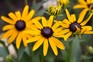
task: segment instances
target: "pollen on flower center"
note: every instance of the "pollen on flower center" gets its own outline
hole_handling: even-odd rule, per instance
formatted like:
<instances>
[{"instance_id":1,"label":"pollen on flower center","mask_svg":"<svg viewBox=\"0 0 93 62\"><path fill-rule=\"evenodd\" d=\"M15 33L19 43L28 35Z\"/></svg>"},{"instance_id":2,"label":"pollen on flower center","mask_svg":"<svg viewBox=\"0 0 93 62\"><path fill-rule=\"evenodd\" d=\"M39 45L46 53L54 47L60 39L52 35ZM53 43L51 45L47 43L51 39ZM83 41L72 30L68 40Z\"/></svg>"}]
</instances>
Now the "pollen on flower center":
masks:
<instances>
[{"instance_id":1,"label":"pollen on flower center","mask_svg":"<svg viewBox=\"0 0 93 62\"><path fill-rule=\"evenodd\" d=\"M52 29L48 27L44 27L41 31L42 36L46 38L48 38L52 36L53 32L53 30Z\"/></svg>"},{"instance_id":2,"label":"pollen on flower center","mask_svg":"<svg viewBox=\"0 0 93 62\"><path fill-rule=\"evenodd\" d=\"M26 23L24 21L20 20L16 22L15 27L18 31L21 31L25 29L26 25Z\"/></svg>"},{"instance_id":3,"label":"pollen on flower center","mask_svg":"<svg viewBox=\"0 0 93 62\"><path fill-rule=\"evenodd\" d=\"M93 3L89 4L88 3L88 7L92 9L93 9Z\"/></svg>"},{"instance_id":4,"label":"pollen on flower center","mask_svg":"<svg viewBox=\"0 0 93 62\"><path fill-rule=\"evenodd\" d=\"M76 32L77 29L76 26L79 28L81 28L80 24L75 22L71 24L69 28L70 28L70 31L75 32Z\"/></svg>"}]
</instances>

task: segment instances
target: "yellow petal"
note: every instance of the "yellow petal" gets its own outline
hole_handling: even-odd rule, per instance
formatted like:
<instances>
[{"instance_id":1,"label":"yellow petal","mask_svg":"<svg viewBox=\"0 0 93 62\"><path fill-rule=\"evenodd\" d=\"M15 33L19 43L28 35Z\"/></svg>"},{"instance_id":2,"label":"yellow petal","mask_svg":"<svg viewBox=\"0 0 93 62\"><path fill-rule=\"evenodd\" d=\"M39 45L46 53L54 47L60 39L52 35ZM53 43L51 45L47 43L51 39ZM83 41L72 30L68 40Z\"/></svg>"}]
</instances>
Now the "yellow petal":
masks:
<instances>
[{"instance_id":1,"label":"yellow petal","mask_svg":"<svg viewBox=\"0 0 93 62\"><path fill-rule=\"evenodd\" d=\"M55 43L57 47L64 50L65 48L65 47L62 42L57 39L53 37L51 37L52 39Z\"/></svg>"},{"instance_id":2,"label":"yellow petal","mask_svg":"<svg viewBox=\"0 0 93 62\"><path fill-rule=\"evenodd\" d=\"M69 12L67 9L65 9L67 17L72 24L73 22L73 21Z\"/></svg>"},{"instance_id":3,"label":"yellow petal","mask_svg":"<svg viewBox=\"0 0 93 62\"><path fill-rule=\"evenodd\" d=\"M20 11L16 11L15 13L18 20L22 19L21 18L21 15Z\"/></svg>"},{"instance_id":4,"label":"yellow petal","mask_svg":"<svg viewBox=\"0 0 93 62\"><path fill-rule=\"evenodd\" d=\"M75 14L73 14L72 13L71 18L74 23L76 21L76 17Z\"/></svg>"},{"instance_id":5,"label":"yellow petal","mask_svg":"<svg viewBox=\"0 0 93 62\"><path fill-rule=\"evenodd\" d=\"M55 16L50 16L49 20L48 21L48 27L51 27L53 23L53 17Z\"/></svg>"},{"instance_id":6,"label":"yellow petal","mask_svg":"<svg viewBox=\"0 0 93 62\"><path fill-rule=\"evenodd\" d=\"M85 32L83 33L85 34L93 34L93 31L87 31Z\"/></svg>"},{"instance_id":7,"label":"yellow petal","mask_svg":"<svg viewBox=\"0 0 93 62\"><path fill-rule=\"evenodd\" d=\"M64 28L69 28L69 24L66 24L62 22L61 26Z\"/></svg>"},{"instance_id":8,"label":"yellow petal","mask_svg":"<svg viewBox=\"0 0 93 62\"><path fill-rule=\"evenodd\" d=\"M25 21L29 21L33 16L35 12L36 11L32 10L30 12L25 19Z\"/></svg>"},{"instance_id":9,"label":"yellow petal","mask_svg":"<svg viewBox=\"0 0 93 62\"><path fill-rule=\"evenodd\" d=\"M65 18L62 22L69 25L70 24L72 24L66 19Z\"/></svg>"},{"instance_id":10,"label":"yellow petal","mask_svg":"<svg viewBox=\"0 0 93 62\"><path fill-rule=\"evenodd\" d=\"M59 33L62 29L62 27L58 28L54 30L53 28L54 33Z\"/></svg>"},{"instance_id":11,"label":"yellow petal","mask_svg":"<svg viewBox=\"0 0 93 62\"><path fill-rule=\"evenodd\" d=\"M11 12L7 15L12 19L12 20L17 21L17 18L15 14Z\"/></svg>"},{"instance_id":12,"label":"yellow petal","mask_svg":"<svg viewBox=\"0 0 93 62\"><path fill-rule=\"evenodd\" d=\"M71 36L72 32L68 32L64 37L64 40L67 41L67 39Z\"/></svg>"},{"instance_id":13,"label":"yellow petal","mask_svg":"<svg viewBox=\"0 0 93 62\"><path fill-rule=\"evenodd\" d=\"M78 0L79 3L85 5L87 5L87 1L86 3L85 0Z\"/></svg>"},{"instance_id":14,"label":"yellow petal","mask_svg":"<svg viewBox=\"0 0 93 62\"><path fill-rule=\"evenodd\" d=\"M26 31L23 32L29 34L34 35L40 35L40 31L39 31L28 30Z\"/></svg>"},{"instance_id":15,"label":"yellow petal","mask_svg":"<svg viewBox=\"0 0 93 62\"><path fill-rule=\"evenodd\" d=\"M74 9L83 8L87 8L87 5L79 4L78 4L73 7Z\"/></svg>"},{"instance_id":16,"label":"yellow petal","mask_svg":"<svg viewBox=\"0 0 93 62\"><path fill-rule=\"evenodd\" d=\"M23 33L22 35L23 35L22 39L23 37L23 43L26 48L28 43L27 42L27 35Z\"/></svg>"},{"instance_id":17,"label":"yellow petal","mask_svg":"<svg viewBox=\"0 0 93 62\"><path fill-rule=\"evenodd\" d=\"M81 34L87 31L93 30L92 29L92 27L90 26L84 26L83 28L82 26Z\"/></svg>"},{"instance_id":18,"label":"yellow petal","mask_svg":"<svg viewBox=\"0 0 93 62\"><path fill-rule=\"evenodd\" d=\"M38 17L32 20L32 22L38 27L36 28L42 29L43 27L39 21L41 18L42 17Z\"/></svg>"},{"instance_id":19,"label":"yellow petal","mask_svg":"<svg viewBox=\"0 0 93 62\"><path fill-rule=\"evenodd\" d=\"M37 36L29 38L26 42L29 43L34 42L42 38L42 36Z\"/></svg>"},{"instance_id":20,"label":"yellow petal","mask_svg":"<svg viewBox=\"0 0 93 62\"><path fill-rule=\"evenodd\" d=\"M92 3L91 0L87 0L88 5L89 4Z\"/></svg>"},{"instance_id":21,"label":"yellow petal","mask_svg":"<svg viewBox=\"0 0 93 62\"><path fill-rule=\"evenodd\" d=\"M16 38L18 34L18 32L16 30L10 37L8 40L8 44L12 43Z\"/></svg>"},{"instance_id":22,"label":"yellow petal","mask_svg":"<svg viewBox=\"0 0 93 62\"><path fill-rule=\"evenodd\" d=\"M58 55L58 51L55 43L52 38L49 38L49 42L51 47L53 51L56 56Z\"/></svg>"},{"instance_id":23,"label":"yellow petal","mask_svg":"<svg viewBox=\"0 0 93 62\"><path fill-rule=\"evenodd\" d=\"M45 17L42 17L42 24L45 28L47 26L47 22Z\"/></svg>"},{"instance_id":24,"label":"yellow petal","mask_svg":"<svg viewBox=\"0 0 93 62\"><path fill-rule=\"evenodd\" d=\"M22 15L22 19L23 21L26 17L28 13L29 7L27 4L23 10Z\"/></svg>"},{"instance_id":25,"label":"yellow petal","mask_svg":"<svg viewBox=\"0 0 93 62\"><path fill-rule=\"evenodd\" d=\"M60 35L68 33L70 30L69 29L65 29L57 33L53 33L56 35Z\"/></svg>"},{"instance_id":26,"label":"yellow petal","mask_svg":"<svg viewBox=\"0 0 93 62\"><path fill-rule=\"evenodd\" d=\"M56 22L52 27L53 30L57 29L61 24L60 22Z\"/></svg>"},{"instance_id":27,"label":"yellow petal","mask_svg":"<svg viewBox=\"0 0 93 62\"><path fill-rule=\"evenodd\" d=\"M7 25L3 27L3 31L15 28L15 26L13 25Z\"/></svg>"},{"instance_id":28,"label":"yellow petal","mask_svg":"<svg viewBox=\"0 0 93 62\"><path fill-rule=\"evenodd\" d=\"M17 49L19 49L21 44L22 35L19 31L17 38L16 39L16 45Z\"/></svg>"},{"instance_id":29,"label":"yellow petal","mask_svg":"<svg viewBox=\"0 0 93 62\"><path fill-rule=\"evenodd\" d=\"M1 19L6 22L11 24L15 24L16 23L12 20L4 16L1 16Z\"/></svg>"},{"instance_id":30,"label":"yellow petal","mask_svg":"<svg viewBox=\"0 0 93 62\"><path fill-rule=\"evenodd\" d=\"M40 47L44 41L45 39L43 37L37 41L34 45L32 50L34 51Z\"/></svg>"},{"instance_id":31,"label":"yellow petal","mask_svg":"<svg viewBox=\"0 0 93 62\"><path fill-rule=\"evenodd\" d=\"M80 23L82 22L84 18L86 13L88 10L89 9L85 9L83 10L82 10L79 16L79 18L77 22Z\"/></svg>"},{"instance_id":32,"label":"yellow petal","mask_svg":"<svg viewBox=\"0 0 93 62\"><path fill-rule=\"evenodd\" d=\"M5 39L3 38L7 38L13 34L15 30L13 29L10 30L3 34L2 38Z\"/></svg>"},{"instance_id":33,"label":"yellow petal","mask_svg":"<svg viewBox=\"0 0 93 62\"><path fill-rule=\"evenodd\" d=\"M48 47L48 40L46 38L43 45L43 53L45 57L47 55Z\"/></svg>"},{"instance_id":34,"label":"yellow petal","mask_svg":"<svg viewBox=\"0 0 93 62\"><path fill-rule=\"evenodd\" d=\"M79 25L82 25L83 26L89 21L93 14L91 13L89 17L83 22Z\"/></svg>"}]
</instances>

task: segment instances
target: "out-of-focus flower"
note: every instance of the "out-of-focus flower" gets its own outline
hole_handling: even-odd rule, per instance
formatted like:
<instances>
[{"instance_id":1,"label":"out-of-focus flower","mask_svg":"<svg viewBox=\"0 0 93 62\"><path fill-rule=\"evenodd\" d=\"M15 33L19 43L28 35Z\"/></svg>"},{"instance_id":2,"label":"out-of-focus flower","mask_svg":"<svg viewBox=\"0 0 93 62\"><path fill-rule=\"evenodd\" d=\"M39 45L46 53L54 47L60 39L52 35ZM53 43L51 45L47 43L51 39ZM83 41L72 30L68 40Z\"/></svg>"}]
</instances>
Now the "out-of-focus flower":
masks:
<instances>
[{"instance_id":1,"label":"out-of-focus flower","mask_svg":"<svg viewBox=\"0 0 93 62\"><path fill-rule=\"evenodd\" d=\"M45 9L48 9L51 5L56 6L57 6L57 4L56 0L47 0L43 5L44 10Z\"/></svg>"},{"instance_id":2,"label":"out-of-focus flower","mask_svg":"<svg viewBox=\"0 0 93 62\"><path fill-rule=\"evenodd\" d=\"M48 47L49 47L49 44L48 43L50 43L50 45L55 55L58 55L58 50L57 50L57 47L63 50L65 49L65 47L61 41L56 38L56 37L58 37L56 34L58 34L62 30L62 27L59 27L60 25L59 22L58 23L55 23L53 22L54 20L53 20L53 16L50 16L50 17L48 21L46 19L45 17L42 17L41 19L40 22L35 20L33 22L37 26L37 29L34 28L32 28L32 30L27 30L27 31L25 31L25 33L28 33L32 35L35 37L28 39L27 42L35 42L34 46L33 46L33 49L32 49L34 51L37 50L43 44L43 53L45 57L47 55ZM42 22L40 23L40 22ZM41 24L41 23L43 23ZM53 25L54 24L54 25ZM62 36L62 35L61 36Z\"/></svg>"},{"instance_id":3,"label":"out-of-focus flower","mask_svg":"<svg viewBox=\"0 0 93 62\"><path fill-rule=\"evenodd\" d=\"M61 7L60 5L58 6L50 6L48 9L48 13L51 15L55 15L55 16L60 14L61 10L62 5Z\"/></svg>"},{"instance_id":4,"label":"out-of-focus flower","mask_svg":"<svg viewBox=\"0 0 93 62\"><path fill-rule=\"evenodd\" d=\"M22 13L22 16L21 16L21 12L20 11L16 11L15 13L11 12L8 15L11 18L5 17L5 16L1 16L1 19L6 22L9 23L9 24L3 27L3 31L6 31L7 30L7 32L4 33L4 34L2 35L2 38L9 38L8 41L9 44L12 43L16 39L16 46L19 49L21 42L23 40L23 43L25 47L27 47L27 42L26 41L29 37L32 37L29 35L22 32L28 29L35 27L32 25L32 21L31 20L33 20L33 19L37 20L37 18L34 18L32 19L33 16L34 14L34 10L32 10L28 14L29 6L27 5L24 8ZM39 17L38 18L39 18Z\"/></svg>"},{"instance_id":5,"label":"out-of-focus flower","mask_svg":"<svg viewBox=\"0 0 93 62\"><path fill-rule=\"evenodd\" d=\"M87 12L88 11L93 12L93 0L78 0L79 3L74 6L73 8L76 9L81 8L85 8L82 10Z\"/></svg>"},{"instance_id":6,"label":"out-of-focus flower","mask_svg":"<svg viewBox=\"0 0 93 62\"><path fill-rule=\"evenodd\" d=\"M66 8L65 12L66 10L66 14L68 19L64 19L61 23L60 21L62 28L63 26L63 32L62 30L59 34L60 36L62 32L62 34L65 33L64 38L64 40L66 40L73 34L93 34L92 27L90 26L85 26L92 16L92 12L87 19L83 21L85 14L85 12L84 11L80 13L78 20L76 22L76 18L75 14L71 14L71 16L69 12Z\"/></svg>"},{"instance_id":7,"label":"out-of-focus flower","mask_svg":"<svg viewBox=\"0 0 93 62\"><path fill-rule=\"evenodd\" d=\"M69 4L69 0L57 0L59 6L60 5L68 5Z\"/></svg>"},{"instance_id":8,"label":"out-of-focus flower","mask_svg":"<svg viewBox=\"0 0 93 62\"><path fill-rule=\"evenodd\" d=\"M91 46L87 46L87 48L88 52L93 54L93 47Z\"/></svg>"}]
</instances>

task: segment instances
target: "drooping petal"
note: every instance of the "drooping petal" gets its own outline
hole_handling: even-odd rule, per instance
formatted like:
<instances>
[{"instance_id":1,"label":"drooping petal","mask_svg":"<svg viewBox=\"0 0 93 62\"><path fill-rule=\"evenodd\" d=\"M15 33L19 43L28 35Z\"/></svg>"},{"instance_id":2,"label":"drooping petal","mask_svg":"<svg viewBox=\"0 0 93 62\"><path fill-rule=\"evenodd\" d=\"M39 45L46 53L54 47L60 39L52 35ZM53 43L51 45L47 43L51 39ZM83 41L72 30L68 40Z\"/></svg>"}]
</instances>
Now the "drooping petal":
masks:
<instances>
[{"instance_id":1,"label":"drooping petal","mask_svg":"<svg viewBox=\"0 0 93 62\"><path fill-rule=\"evenodd\" d=\"M6 22L11 24L15 24L16 23L12 20L4 16L1 16L1 19Z\"/></svg>"},{"instance_id":2,"label":"drooping petal","mask_svg":"<svg viewBox=\"0 0 93 62\"><path fill-rule=\"evenodd\" d=\"M13 34L15 30L13 29L12 29L8 31L3 34L2 37L3 39L7 38Z\"/></svg>"},{"instance_id":3,"label":"drooping petal","mask_svg":"<svg viewBox=\"0 0 93 62\"><path fill-rule=\"evenodd\" d=\"M64 40L67 41L67 39L71 36L72 32L68 32L64 37Z\"/></svg>"},{"instance_id":4,"label":"drooping petal","mask_svg":"<svg viewBox=\"0 0 93 62\"><path fill-rule=\"evenodd\" d=\"M25 47L27 47L27 44L29 44L27 43L27 35L23 33L22 35L23 35L22 38L23 39L23 43ZM25 36L24 36L25 35Z\"/></svg>"},{"instance_id":5,"label":"drooping petal","mask_svg":"<svg viewBox=\"0 0 93 62\"><path fill-rule=\"evenodd\" d=\"M51 37L53 41L54 41L56 46L61 49L64 50L65 48L64 44L60 41L57 39L53 37Z\"/></svg>"},{"instance_id":6,"label":"drooping petal","mask_svg":"<svg viewBox=\"0 0 93 62\"><path fill-rule=\"evenodd\" d=\"M77 22L80 23L83 21L85 15L88 10L89 9L86 9L82 10L79 16L79 18Z\"/></svg>"},{"instance_id":7,"label":"drooping petal","mask_svg":"<svg viewBox=\"0 0 93 62\"><path fill-rule=\"evenodd\" d=\"M48 27L51 27L53 23L53 17L55 16L50 16L49 20L48 21Z\"/></svg>"},{"instance_id":8,"label":"drooping petal","mask_svg":"<svg viewBox=\"0 0 93 62\"><path fill-rule=\"evenodd\" d=\"M22 19L23 21L26 17L28 13L29 7L27 4L23 10L22 15Z\"/></svg>"},{"instance_id":9,"label":"drooping petal","mask_svg":"<svg viewBox=\"0 0 93 62\"><path fill-rule=\"evenodd\" d=\"M21 42L22 38L22 36L21 32L19 32L17 37L16 40L16 46L18 50L20 47Z\"/></svg>"},{"instance_id":10,"label":"drooping petal","mask_svg":"<svg viewBox=\"0 0 93 62\"><path fill-rule=\"evenodd\" d=\"M83 26L89 21L93 14L91 13L89 17L84 21L79 25Z\"/></svg>"},{"instance_id":11,"label":"drooping petal","mask_svg":"<svg viewBox=\"0 0 93 62\"><path fill-rule=\"evenodd\" d=\"M42 24L45 28L47 25L47 21L45 17L42 17Z\"/></svg>"},{"instance_id":12,"label":"drooping petal","mask_svg":"<svg viewBox=\"0 0 93 62\"><path fill-rule=\"evenodd\" d=\"M55 55L58 55L58 51L55 43L52 38L49 38L49 42L52 49Z\"/></svg>"},{"instance_id":13,"label":"drooping petal","mask_svg":"<svg viewBox=\"0 0 93 62\"><path fill-rule=\"evenodd\" d=\"M47 55L48 47L48 40L46 38L44 41L43 48L43 53L45 57Z\"/></svg>"},{"instance_id":14,"label":"drooping petal","mask_svg":"<svg viewBox=\"0 0 93 62\"><path fill-rule=\"evenodd\" d=\"M45 39L43 37L37 41L34 45L32 50L34 51L40 47L44 41Z\"/></svg>"},{"instance_id":15,"label":"drooping petal","mask_svg":"<svg viewBox=\"0 0 93 62\"><path fill-rule=\"evenodd\" d=\"M8 40L8 44L12 43L16 38L18 34L18 32L16 31L12 31L14 32L10 37Z\"/></svg>"},{"instance_id":16,"label":"drooping petal","mask_svg":"<svg viewBox=\"0 0 93 62\"><path fill-rule=\"evenodd\" d=\"M24 20L27 21L29 21L33 16L35 12L36 11L32 10L30 12Z\"/></svg>"},{"instance_id":17,"label":"drooping petal","mask_svg":"<svg viewBox=\"0 0 93 62\"><path fill-rule=\"evenodd\" d=\"M12 12L11 11L8 15L13 21L17 21L17 19L16 15Z\"/></svg>"},{"instance_id":18,"label":"drooping petal","mask_svg":"<svg viewBox=\"0 0 93 62\"><path fill-rule=\"evenodd\" d=\"M93 30L92 29L92 27L90 26L84 26L83 28L82 26L81 34L87 31Z\"/></svg>"},{"instance_id":19,"label":"drooping petal","mask_svg":"<svg viewBox=\"0 0 93 62\"><path fill-rule=\"evenodd\" d=\"M7 25L3 27L3 31L8 30L16 27L13 25Z\"/></svg>"},{"instance_id":20,"label":"drooping petal","mask_svg":"<svg viewBox=\"0 0 93 62\"><path fill-rule=\"evenodd\" d=\"M20 11L16 11L15 13L18 20L22 19L21 18L21 12Z\"/></svg>"}]
</instances>

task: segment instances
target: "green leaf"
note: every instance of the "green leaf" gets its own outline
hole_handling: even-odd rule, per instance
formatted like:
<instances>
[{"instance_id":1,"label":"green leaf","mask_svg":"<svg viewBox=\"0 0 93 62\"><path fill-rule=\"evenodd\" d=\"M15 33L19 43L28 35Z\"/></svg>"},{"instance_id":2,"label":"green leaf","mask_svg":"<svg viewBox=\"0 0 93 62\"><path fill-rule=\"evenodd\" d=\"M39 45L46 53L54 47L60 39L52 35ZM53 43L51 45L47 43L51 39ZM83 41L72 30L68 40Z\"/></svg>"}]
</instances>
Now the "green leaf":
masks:
<instances>
[{"instance_id":1,"label":"green leaf","mask_svg":"<svg viewBox=\"0 0 93 62\"><path fill-rule=\"evenodd\" d=\"M9 54L8 53L5 47L1 47L0 45L0 57L5 57Z\"/></svg>"},{"instance_id":2,"label":"green leaf","mask_svg":"<svg viewBox=\"0 0 93 62\"><path fill-rule=\"evenodd\" d=\"M71 53L70 62L79 62L79 60L81 56L81 51L80 42L78 41L80 41L77 35L74 40L72 42L72 49Z\"/></svg>"}]
</instances>

